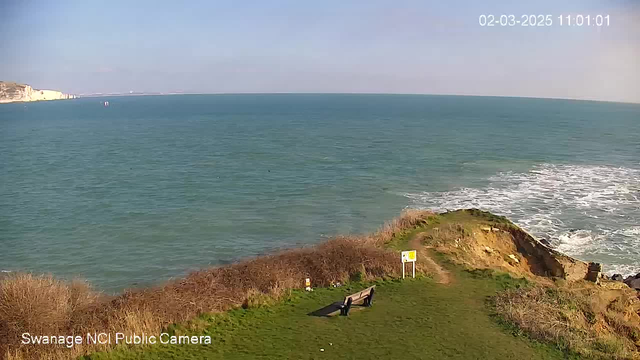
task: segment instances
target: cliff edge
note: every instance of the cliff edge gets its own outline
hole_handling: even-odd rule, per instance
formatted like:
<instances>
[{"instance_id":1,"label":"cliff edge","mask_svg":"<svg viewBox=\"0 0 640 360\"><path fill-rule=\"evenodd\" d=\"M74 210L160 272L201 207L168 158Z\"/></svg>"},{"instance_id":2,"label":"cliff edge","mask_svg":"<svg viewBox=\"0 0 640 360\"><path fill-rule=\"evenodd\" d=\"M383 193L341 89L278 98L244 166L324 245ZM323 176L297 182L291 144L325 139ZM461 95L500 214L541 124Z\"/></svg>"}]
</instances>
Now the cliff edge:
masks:
<instances>
[{"instance_id":1,"label":"cliff edge","mask_svg":"<svg viewBox=\"0 0 640 360\"><path fill-rule=\"evenodd\" d=\"M603 274L602 264L589 263L570 257L551 248L542 241L538 240L504 217L474 209L468 209L432 215L428 220L429 225L419 231L418 237L421 244L443 253L456 262L474 269L496 269L519 276L563 279L569 282L588 280L604 286L624 287L622 275L617 275L613 280ZM632 281L630 276L627 282ZM632 288L636 287L628 284Z\"/></svg>"},{"instance_id":2,"label":"cliff edge","mask_svg":"<svg viewBox=\"0 0 640 360\"><path fill-rule=\"evenodd\" d=\"M75 95L67 94L53 90L43 90L35 89L28 85L15 83L16 82L8 82L0 81L0 103L25 102L51 100L56 100L73 99L77 97Z\"/></svg>"},{"instance_id":3,"label":"cliff edge","mask_svg":"<svg viewBox=\"0 0 640 360\"><path fill-rule=\"evenodd\" d=\"M358 236L340 236L311 247L291 249L222 266L206 268L148 288L130 289L112 296L95 291L86 282L57 280L53 276L22 273L0 274L0 359L76 359L82 356L94 359L222 358L236 355L239 348L246 349L245 357L312 358L319 350L332 359L351 354L392 358L447 358L456 353L461 358L508 359L619 359L640 360L640 294L619 279L615 282L602 276L601 267L574 259L550 248L505 218L475 209L438 213L409 209L375 233ZM128 337L163 334L194 338L211 335L214 346L167 346L149 343L137 348L131 339L116 350L110 343L63 344L65 340L37 343L35 337L56 334L74 335L95 334L99 331ZM375 283L375 306L353 313L353 321L323 321L318 314L330 304ZM402 265L399 250L417 250L416 279L401 281ZM401 333L403 343L387 342ZM316 291L304 291L308 278ZM530 338L542 343L531 348ZM347 338L341 334L366 334ZM23 342L25 333L34 341ZM309 340L308 329L312 329L313 339Z\"/></svg>"}]
</instances>

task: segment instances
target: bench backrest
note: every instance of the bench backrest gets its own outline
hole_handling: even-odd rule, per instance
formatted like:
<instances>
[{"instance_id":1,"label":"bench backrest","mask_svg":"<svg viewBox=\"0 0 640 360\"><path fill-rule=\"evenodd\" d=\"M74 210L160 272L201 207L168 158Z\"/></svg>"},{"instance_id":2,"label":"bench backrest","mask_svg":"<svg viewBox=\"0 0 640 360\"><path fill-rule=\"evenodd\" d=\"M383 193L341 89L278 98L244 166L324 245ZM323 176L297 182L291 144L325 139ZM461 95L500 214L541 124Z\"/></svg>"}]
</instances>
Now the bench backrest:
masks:
<instances>
[{"instance_id":1,"label":"bench backrest","mask_svg":"<svg viewBox=\"0 0 640 360\"><path fill-rule=\"evenodd\" d=\"M371 290L375 288L375 285L372 286L367 288L351 295L346 296L343 303L345 306L350 298L351 298L352 302L353 303L369 296L371 292Z\"/></svg>"}]
</instances>

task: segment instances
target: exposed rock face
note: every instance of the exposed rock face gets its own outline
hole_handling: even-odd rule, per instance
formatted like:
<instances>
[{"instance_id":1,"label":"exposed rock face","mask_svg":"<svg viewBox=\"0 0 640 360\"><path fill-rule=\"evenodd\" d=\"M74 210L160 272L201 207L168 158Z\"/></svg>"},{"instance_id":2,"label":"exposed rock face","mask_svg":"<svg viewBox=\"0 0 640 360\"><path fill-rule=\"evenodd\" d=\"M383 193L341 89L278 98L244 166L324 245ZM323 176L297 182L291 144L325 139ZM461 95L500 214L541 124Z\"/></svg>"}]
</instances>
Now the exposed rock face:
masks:
<instances>
[{"instance_id":1,"label":"exposed rock face","mask_svg":"<svg viewBox=\"0 0 640 360\"><path fill-rule=\"evenodd\" d=\"M640 291L640 278L631 278L624 281L630 287L636 290Z\"/></svg>"},{"instance_id":2,"label":"exposed rock face","mask_svg":"<svg viewBox=\"0 0 640 360\"><path fill-rule=\"evenodd\" d=\"M547 246L505 218L475 209L468 209L448 213L438 214L436 220L439 226L430 228L421 233L421 242L425 245L447 254L456 262L472 268L481 268L500 269L519 276L535 276L562 278L568 281L577 281L584 280L589 270L588 264L558 252Z\"/></svg>"},{"instance_id":3,"label":"exposed rock face","mask_svg":"<svg viewBox=\"0 0 640 360\"><path fill-rule=\"evenodd\" d=\"M430 221L439 226L428 227L416 237L423 245L445 254L453 261L469 268L502 270L518 276L531 277L531 275L564 279L570 282L587 280L609 289L624 290L630 287L637 289L640 297L640 274L623 279L622 275L616 274L611 279L603 273L603 265L599 263L587 263L561 253L535 238L522 229L505 218L475 209L467 209L435 215Z\"/></svg>"},{"instance_id":4,"label":"exposed rock face","mask_svg":"<svg viewBox=\"0 0 640 360\"><path fill-rule=\"evenodd\" d=\"M75 95L65 94L59 91L49 90L43 90L33 89L30 85L19 84L11 82L4 82L0 81L0 103L19 102L41 101L46 100L51 100L72 99L77 97Z\"/></svg>"},{"instance_id":5,"label":"exposed rock face","mask_svg":"<svg viewBox=\"0 0 640 360\"><path fill-rule=\"evenodd\" d=\"M624 278L624 283L630 287L638 291L640 291L640 273L639 273L635 276L630 276L625 279Z\"/></svg>"},{"instance_id":6,"label":"exposed rock face","mask_svg":"<svg viewBox=\"0 0 640 360\"><path fill-rule=\"evenodd\" d=\"M515 243L520 253L527 259L533 273L537 275L544 276L558 277L571 281L584 280L589 270L588 264L584 262L570 257L554 250L538 241L523 230L511 228L510 231L513 237Z\"/></svg>"}]
</instances>

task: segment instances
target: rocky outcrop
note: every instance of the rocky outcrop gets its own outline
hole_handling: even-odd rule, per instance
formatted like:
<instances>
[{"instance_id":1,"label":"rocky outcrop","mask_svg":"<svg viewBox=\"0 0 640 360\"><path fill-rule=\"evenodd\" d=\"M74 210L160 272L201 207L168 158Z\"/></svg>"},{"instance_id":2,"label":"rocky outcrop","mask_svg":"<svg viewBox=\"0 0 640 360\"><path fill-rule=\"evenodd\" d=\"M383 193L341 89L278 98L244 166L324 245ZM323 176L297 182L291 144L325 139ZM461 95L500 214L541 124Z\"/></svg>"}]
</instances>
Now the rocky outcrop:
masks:
<instances>
[{"instance_id":1,"label":"rocky outcrop","mask_svg":"<svg viewBox=\"0 0 640 360\"><path fill-rule=\"evenodd\" d=\"M519 276L535 276L559 278L569 281L585 280L589 271L589 265L584 262L563 254L542 243L507 219L493 214L475 209L468 209L439 214L430 220L437 222L437 226L431 226L421 233L422 243L450 256L456 262L471 268L486 268L503 270Z\"/></svg>"},{"instance_id":2,"label":"rocky outcrop","mask_svg":"<svg viewBox=\"0 0 640 360\"><path fill-rule=\"evenodd\" d=\"M526 259L532 273L541 276L562 278L570 281L587 280L611 289L622 289L626 285L640 292L640 273L635 276L630 276L623 280L622 275L618 274L613 275L610 279L603 274L603 266L599 263L587 263L563 254L550 248L550 247L537 240L523 230L515 226L509 226L508 229L519 252Z\"/></svg>"},{"instance_id":3,"label":"rocky outcrop","mask_svg":"<svg viewBox=\"0 0 640 360\"><path fill-rule=\"evenodd\" d=\"M549 240L538 240L506 218L476 209L465 209L432 215L424 230L418 234L422 244L445 254L455 262L470 268L479 269L485 268L504 271L518 276L531 277L531 275L542 277L563 279L569 282L586 280L611 289L624 289L628 286L640 291L640 274L625 279L619 274L609 277L603 271L603 264L593 262L589 263L571 257L553 249Z\"/></svg>"},{"instance_id":4,"label":"rocky outcrop","mask_svg":"<svg viewBox=\"0 0 640 360\"><path fill-rule=\"evenodd\" d=\"M19 84L12 82L4 82L0 81L0 103L23 102L54 100L73 99L77 96L69 94L66 94L59 91L51 90L43 90L33 89L30 85Z\"/></svg>"},{"instance_id":5,"label":"rocky outcrop","mask_svg":"<svg viewBox=\"0 0 640 360\"><path fill-rule=\"evenodd\" d=\"M570 257L554 250L534 238L522 229L512 226L507 229L511 234L518 250L527 260L530 267L531 272L539 276L556 277L562 278L571 281L575 281L585 279L589 271L589 265L585 262Z\"/></svg>"},{"instance_id":6,"label":"rocky outcrop","mask_svg":"<svg viewBox=\"0 0 640 360\"><path fill-rule=\"evenodd\" d=\"M635 276L630 276L625 279L624 282L626 284L630 287L636 290L640 291L640 273L639 273Z\"/></svg>"}]
</instances>

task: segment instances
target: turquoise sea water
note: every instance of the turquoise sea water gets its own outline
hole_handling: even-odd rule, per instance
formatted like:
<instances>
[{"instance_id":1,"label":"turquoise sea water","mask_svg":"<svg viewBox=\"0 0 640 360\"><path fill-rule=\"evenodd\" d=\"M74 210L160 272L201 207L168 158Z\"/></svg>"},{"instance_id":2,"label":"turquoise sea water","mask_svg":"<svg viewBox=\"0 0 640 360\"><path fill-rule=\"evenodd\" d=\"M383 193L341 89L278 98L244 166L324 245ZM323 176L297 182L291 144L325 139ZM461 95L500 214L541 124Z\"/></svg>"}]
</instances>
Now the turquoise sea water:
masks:
<instances>
[{"instance_id":1,"label":"turquoise sea water","mask_svg":"<svg viewBox=\"0 0 640 360\"><path fill-rule=\"evenodd\" d=\"M580 258L604 262L606 271L640 272L640 105L541 99L403 95L178 95L170 96L91 98L66 101L0 105L0 270L46 272L65 277L81 276L107 291L155 283L204 266L220 264L282 248L315 243L334 234L371 232L406 207L445 209L475 206L508 216L538 236L549 238L558 249Z\"/></svg>"}]
</instances>

